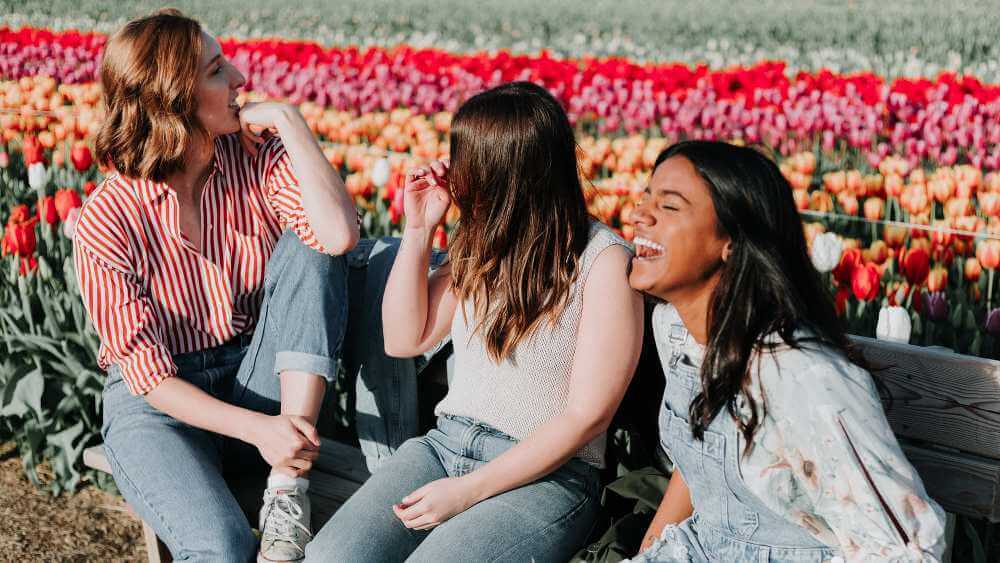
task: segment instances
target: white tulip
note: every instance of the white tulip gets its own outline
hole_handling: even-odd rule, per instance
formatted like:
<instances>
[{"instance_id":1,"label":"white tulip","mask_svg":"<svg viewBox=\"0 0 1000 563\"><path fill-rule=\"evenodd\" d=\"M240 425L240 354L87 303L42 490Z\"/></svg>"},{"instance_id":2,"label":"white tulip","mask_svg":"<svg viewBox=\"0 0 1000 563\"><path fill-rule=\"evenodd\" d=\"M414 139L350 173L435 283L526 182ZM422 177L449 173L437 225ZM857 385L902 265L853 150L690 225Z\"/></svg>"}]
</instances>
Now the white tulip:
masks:
<instances>
[{"instance_id":1,"label":"white tulip","mask_svg":"<svg viewBox=\"0 0 1000 563\"><path fill-rule=\"evenodd\" d=\"M28 185L42 196L44 195L44 190L48 182L48 172L43 163L37 162L28 166Z\"/></svg>"},{"instance_id":2,"label":"white tulip","mask_svg":"<svg viewBox=\"0 0 1000 563\"><path fill-rule=\"evenodd\" d=\"M840 260L843 246L841 239L835 233L820 233L813 240L811 251L811 260L815 268L820 272L825 273L834 269L838 264Z\"/></svg>"},{"instance_id":3,"label":"white tulip","mask_svg":"<svg viewBox=\"0 0 1000 563\"><path fill-rule=\"evenodd\" d=\"M876 330L876 338L880 340L896 341L905 343L909 341L911 330L911 322L909 313L903 307L895 306L885 307L880 308Z\"/></svg>"},{"instance_id":4,"label":"white tulip","mask_svg":"<svg viewBox=\"0 0 1000 563\"><path fill-rule=\"evenodd\" d=\"M73 239L77 222L79 218L79 208L72 208L68 213L63 225L63 233L66 238Z\"/></svg>"},{"instance_id":5,"label":"white tulip","mask_svg":"<svg viewBox=\"0 0 1000 563\"><path fill-rule=\"evenodd\" d=\"M389 160L386 158L380 158L374 165L371 174L372 181L375 186L380 187L384 186L388 182L391 171Z\"/></svg>"}]
</instances>

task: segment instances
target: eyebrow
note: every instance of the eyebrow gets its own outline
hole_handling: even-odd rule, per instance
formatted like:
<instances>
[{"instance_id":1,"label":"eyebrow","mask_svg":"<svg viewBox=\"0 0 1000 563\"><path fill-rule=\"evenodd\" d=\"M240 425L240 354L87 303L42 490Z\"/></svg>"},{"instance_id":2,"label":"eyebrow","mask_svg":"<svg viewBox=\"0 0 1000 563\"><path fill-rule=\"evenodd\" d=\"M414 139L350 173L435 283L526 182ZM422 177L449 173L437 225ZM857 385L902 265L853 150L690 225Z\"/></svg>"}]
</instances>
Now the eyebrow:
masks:
<instances>
[{"instance_id":1,"label":"eyebrow","mask_svg":"<svg viewBox=\"0 0 1000 563\"><path fill-rule=\"evenodd\" d=\"M219 53L208 62L204 68L206 68L206 69L211 66L211 65L222 57L222 53Z\"/></svg>"},{"instance_id":2,"label":"eyebrow","mask_svg":"<svg viewBox=\"0 0 1000 563\"><path fill-rule=\"evenodd\" d=\"M679 191L667 189L656 189L656 194L660 196L677 196L685 202L690 204L690 201L681 193ZM647 192L650 190L647 188Z\"/></svg>"}]
</instances>

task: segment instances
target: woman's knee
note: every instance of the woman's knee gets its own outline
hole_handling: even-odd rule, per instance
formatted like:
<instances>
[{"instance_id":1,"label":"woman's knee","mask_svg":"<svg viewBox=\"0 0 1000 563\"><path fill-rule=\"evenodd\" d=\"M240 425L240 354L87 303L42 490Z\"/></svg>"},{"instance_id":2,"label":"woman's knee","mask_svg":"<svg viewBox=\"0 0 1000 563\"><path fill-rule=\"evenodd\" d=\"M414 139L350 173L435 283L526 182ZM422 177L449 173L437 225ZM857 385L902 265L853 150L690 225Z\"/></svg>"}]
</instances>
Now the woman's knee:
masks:
<instances>
[{"instance_id":1,"label":"woman's knee","mask_svg":"<svg viewBox=\"0 0 1000 563\"><path fill-rule=\"evenodd\" d=\"M213 524L205 527L203 536L195 538L186 538L180 541L181 545L177 553L170 549L175 559L203 561L223 561L237 563L243 563L255 560L258 550L257 540L247 523L241 526Z\"/></svg>"}]
</instances>

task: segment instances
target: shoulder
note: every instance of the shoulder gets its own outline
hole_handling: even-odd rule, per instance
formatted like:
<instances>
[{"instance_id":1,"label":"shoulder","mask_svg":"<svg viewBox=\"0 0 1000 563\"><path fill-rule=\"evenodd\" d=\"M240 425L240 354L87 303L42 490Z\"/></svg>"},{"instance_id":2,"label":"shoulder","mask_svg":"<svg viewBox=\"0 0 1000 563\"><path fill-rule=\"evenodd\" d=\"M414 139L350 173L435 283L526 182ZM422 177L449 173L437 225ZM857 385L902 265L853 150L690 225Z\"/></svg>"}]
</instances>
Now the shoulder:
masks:
<instances>
[{"instance_id":1,"label":"shoulder","mask_svg":"<svg viewBox=\"0 0 1000 563\"><path fill-rule=\"evenodd\" d=\"M122 234L129 222L129 215L139 208L140 200L134 181L114 173L100 183L85 201L81 209L75 229L74 240L81 240L85 242L96 236L115 238L117 234Z\"/></svg>"},{"instance_id":2,"label":"shoulder","mask_svg":"<svg viewBox=\"0 0 1000 563\"><path fill-rule=\"evenodd\" d=\"M591 220L588 238L588 243L584 252L585 259L589 257L592 259L598 255L602 254L604 250L610 247L616 247L624 251L631 257L632 251L628 243L608 226L600 221L595 220Z\"/></svg>"},{"instance_id":3,"label":"shoulder","mask_svg":"<svg viewBox=\"0 0 1000 563\"><path fill-rule=\"evenodd\" d=\"M768 409L778 413L805 408L862 411L877 414L882 412L882 405L871 374L866 370L852 363L844 353L827 345L814 342L806 342L798 349L783 347L774 351L765 351L759 356L751 370L751 376L759 382L755 387L758 392L763 391Z\"/></svg>"}]
</instances>

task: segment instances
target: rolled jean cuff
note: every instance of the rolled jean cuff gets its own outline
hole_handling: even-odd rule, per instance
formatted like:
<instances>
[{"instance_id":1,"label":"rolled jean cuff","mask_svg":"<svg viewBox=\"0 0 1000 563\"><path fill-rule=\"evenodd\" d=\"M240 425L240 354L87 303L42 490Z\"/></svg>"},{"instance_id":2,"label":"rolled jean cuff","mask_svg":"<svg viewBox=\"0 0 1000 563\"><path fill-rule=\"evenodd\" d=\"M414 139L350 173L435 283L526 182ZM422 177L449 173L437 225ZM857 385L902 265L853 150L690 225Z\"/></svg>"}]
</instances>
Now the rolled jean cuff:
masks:
<instances>
[{"instance_id":1,"label":"rolled jean cuff","mask_svg":"<svg viewBox=\"0 0 1000 563\"><path fill-rule=\"evenodd\" d=\"M339 360L335 358L293 351L281 351L276 354L274 372L277 376L284 371L301 371L322 376L329 383L333 383L337 375Z\"/></svg>"}]
</instances>

